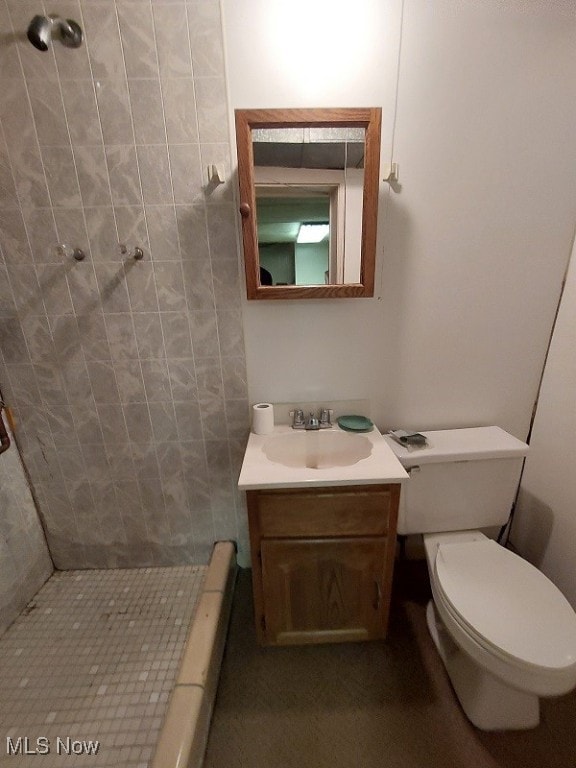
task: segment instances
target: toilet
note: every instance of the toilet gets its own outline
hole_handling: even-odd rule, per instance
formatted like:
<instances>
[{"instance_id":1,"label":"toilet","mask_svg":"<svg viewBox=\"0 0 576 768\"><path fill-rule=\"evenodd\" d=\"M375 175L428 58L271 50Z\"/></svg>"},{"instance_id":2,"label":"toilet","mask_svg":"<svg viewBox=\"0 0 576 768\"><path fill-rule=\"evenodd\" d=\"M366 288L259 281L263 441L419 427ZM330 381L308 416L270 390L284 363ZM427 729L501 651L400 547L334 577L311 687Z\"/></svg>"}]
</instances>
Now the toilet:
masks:
<instances>
[{"instance_id":1,"label":"toilet","mask_svg":"<svg viewBox=\"0 0 576 768\"><path fill-rule=\"evenodd\" d=\"M433 598L427 608L427 625L465 714L474 725L483 730L529 729L539 724L539 697L564 695L576 686L576 613L557 587L539 570L491 538L508 520L528 446L496 426L425 432L427 447L405 447L385 438L411 477L403 486L399 511L398 534L422 534Z\"/></svg>"}]
</instances>

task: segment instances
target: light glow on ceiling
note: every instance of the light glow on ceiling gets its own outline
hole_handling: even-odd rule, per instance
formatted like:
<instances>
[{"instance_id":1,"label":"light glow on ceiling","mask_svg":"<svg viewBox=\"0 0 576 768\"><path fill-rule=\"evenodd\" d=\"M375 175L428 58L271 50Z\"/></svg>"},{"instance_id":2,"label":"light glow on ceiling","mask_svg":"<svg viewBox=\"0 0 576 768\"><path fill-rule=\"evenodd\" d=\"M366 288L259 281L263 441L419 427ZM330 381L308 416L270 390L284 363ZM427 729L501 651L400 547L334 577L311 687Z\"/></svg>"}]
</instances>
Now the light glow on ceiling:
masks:
<instances>
[{"instance_id":1,"label":"light glow on ceiling","mask_svg":"<svg viewBox=\"0 0 576 768\"><path fill-rule=\"evenodd\" d=\"M298 232L297 243L317 243L323 240L329 233L329 224L302 224Z\"/></svg>"}]
</instances>

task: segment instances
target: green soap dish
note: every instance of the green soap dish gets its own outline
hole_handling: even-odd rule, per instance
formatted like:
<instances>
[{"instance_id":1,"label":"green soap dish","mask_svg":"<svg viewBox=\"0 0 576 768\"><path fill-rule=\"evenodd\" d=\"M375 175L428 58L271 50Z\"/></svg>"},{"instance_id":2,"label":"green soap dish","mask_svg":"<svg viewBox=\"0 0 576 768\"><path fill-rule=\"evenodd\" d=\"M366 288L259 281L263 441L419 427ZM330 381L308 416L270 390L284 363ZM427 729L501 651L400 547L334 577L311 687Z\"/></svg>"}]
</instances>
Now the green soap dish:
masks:
<instances>
[{"instance_id":1,"label":"green soap dish","mask_svg":"<svg viewBox=\"0 0 576 768\"><path fill-rule=\"evenodd\" d=\"M369 432L373 430L374 426L373 422L366 417L358 415L346 415L337 418L337 422L340 427L341 428L346 431L357 432Z\"/></svg>"}]
</instances>

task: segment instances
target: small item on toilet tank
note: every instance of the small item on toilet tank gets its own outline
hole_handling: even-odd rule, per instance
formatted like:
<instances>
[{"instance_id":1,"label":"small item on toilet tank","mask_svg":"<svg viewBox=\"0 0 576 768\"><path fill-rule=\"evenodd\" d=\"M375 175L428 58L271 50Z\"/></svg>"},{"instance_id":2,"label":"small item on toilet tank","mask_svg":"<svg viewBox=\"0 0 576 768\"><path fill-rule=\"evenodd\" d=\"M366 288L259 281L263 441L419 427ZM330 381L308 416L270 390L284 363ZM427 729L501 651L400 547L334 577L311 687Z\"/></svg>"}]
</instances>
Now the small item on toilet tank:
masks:
<instances>
[{"instance_id":1,"label":"small item on toilet tank","mask_svg":"<svg viewBox=\"0 0 576 768\"><path fill-rule=\"evenodd\" d=\"M252 431L256 434L266 435L272 433L274 428L274 409L272 403L259 403L252 406Z\"/></svg>"},{"instance_id":2,"label":"small item on toilet tank","mask_svg":"<svg viewBox=\"0 0 576 768\"><path fill-rule=\"evenodd\" d=\"M426 447L428 444L427 438L422 434L417 432L401 430L390 430L388 433L394 440L405 447Z\"/></svg>"}]
</instances>

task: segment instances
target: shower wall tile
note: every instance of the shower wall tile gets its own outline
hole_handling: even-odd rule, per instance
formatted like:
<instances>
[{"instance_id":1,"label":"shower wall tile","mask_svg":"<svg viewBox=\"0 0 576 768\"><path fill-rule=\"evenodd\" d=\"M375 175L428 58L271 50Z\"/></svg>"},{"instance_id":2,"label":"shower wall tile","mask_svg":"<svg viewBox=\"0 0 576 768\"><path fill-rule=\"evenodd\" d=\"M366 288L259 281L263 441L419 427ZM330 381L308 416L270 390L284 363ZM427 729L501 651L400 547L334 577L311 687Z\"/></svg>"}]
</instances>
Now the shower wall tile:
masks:
<instances>
[{"instance_id":1,"label":"shower wall tile","mask_svg":"<svg viewBox=\"0 0 576 768\"><path fill-rule=\"evenodd\" d=\"M167 361L164 359L141 360L141 367L145 390L146 398L149 403L156 402L172 402L172 393Z\"/></svg>"},{"instance_id":2,"label":"shower wall tile","mask_svg":"<svg viewBox=\"0 0 576 768\"><path fill-rule=\"evenodd\" d=\"M225 259L229 262L227 266L231 268L233 264L238 265L236 246L235 212L232 204L221 203L223 204L214 204L207 206L207 221L209 238L212 255L214 259Z\"/></svg>"},{"instance_id":3,"label":"shower wall tile","mask_svg":"<svg viewBox=\"0 0 576 768\"><path fill-rule=\"evenodd\" d=\"M208 557L215 536L246 537L243 502L236 490L240 446L248 434L248 413L233 184L209 187L206 167L213 162L232 170L218 1L211 0L62 0L57 11L84 26L84 45L75 51L57 45L40 54L23 37L31 16L48 10L40 0L0 0L0 24L9 34L0 52L0 387L15 412L20 447L46 529L49 547L60 568L160 565ZM11 578L0 569L0 595ZM28 565L38 579L38 552ZM144 261L133 259L136 246L144 250ZM77 262L71 254L81 248L85 259Z\"/></svg>"},{"instance_id":4,"label":"shower wall tile","mask_svg":"<svg viewBox=\"0 0 576 768\"><path fill-rule=\"evenodd\" d=\"M23 466L17 451L11 447L2 457L0 464L0 508L2 512L0 522L0 635L9 626L52 573L53 567L34 501L27 482Z\"/></svg>"},{"instance_id":5,"label":"shower wall tile","mask_svg":"<svg viewBox=\"0 0 576 768\"><path fill-rule=\"evenodd\" d=\"M137 155L141 176L144 204L151 205L172 204L174 197L171 184L168 148L164 145L146 145L137 147Z\"/></svg>"},{"instance_id":6,"label":"shower wall tile","mask_svg":"<svg viewBox=\"0 0 576 768\"><path fill-rule=\"evenodd\" d=\"M205 358L213 358L215 349L218 347L218 335L217 316L215 311L211 310L203 311L197 310L191 313L191 331L195 353L195 359L199 361Z\"/></svg>"},{"instance_id":7,"label":"shower wall tile","mask_svg":"<svg viewBox=\"0 0 576 768\"><path fill-rule=\"evenodd\" d=\"M92 70L92 77L96 79L109 77L124 71L124 61L117 14L115 4L106 0L92 0L81 3L86 45Z\"/></svg>"},{"instance_id":8,"label":"shower wall tile","mask_svg":"<svg viewBox=\"0 0 576 768\"><path fill-rule=\"evenodd\" d=\"M127 359L137 359L139 355L134 328L133 318L128 312L122 313L109 312L105 316L106 329L110 346L112 358L116 360Z\"/></svg>"},{"instance_id":9,"label":"shower wall tile","mask_svg":"<svg viewBox=\"0 0 576 768\"><path fill-rule=\"evenodd\" d=\"M200 142L209 144L227 142L228 123L227 114L225 81L223 77L195 78L196 97Z\"/></svg>"},{"instance_id":10,"label":"shower wall tile","mask_svg":"<svg viewBox=\"0 0 576 768\"><path fill-rule=\"evenodd\" d=\"M142 248L149 252L150 248L147 226L143 205L136 205L134 206L115 206L114 211L115 216L119 242L132 249L136 243ZM118 248L118 257L123 258L122 252Z\"/></svg>"},{"instance_id":11,"label":"shower wall tile","mask_svg":"<svg viewBox=\"0 0 576 768\"><path fill-rule=\"evenodd\" d=\"M133 0L117 0L117 10L120 24L121 36L127 74L128 78L144 78L157 77L159 72L157 55L155 43L155 35L151 5L147 2L133 2Z\"/></svg>"},{"instance_id":12,"label":"shower wall tile","mask_svg":"<svg viewBox=\"0 0 576 768\"><path fill-rule=\"evenodd\" d=\"M181 263L174 261L160 261L155 263L154 268L158 289L157 297L159 306L161 310L173 311L186 310L186 297L182 267Z\"/></svg>"},{"instance_id":13,"label":"shower wall tile","mask_svg":"<svg viewBox=\"0 0 576 768\"><path fill-rule=\"evenodd\" d=\"M130 311L130 304L128 292L124 277L124 270L122 265L116 262L107 261L102 263L95 263L94 267L99 288L103 308L106 313L121 313Z\"/></svg>"},{"instance_id":14,"label":"shower wall tile","mask_svg":"<svg viewBox=\"0 0 576 768\"><path fill-rule=\"evenodd\" d=\"M33 363L38 363L48 361L54 358L56 352L49 325L48 318L44 316L29 315L21 319L21 325L28 349L30 357Z\"/></svg>"},{"instance_id":15,"label":"shower wall tile","mask_svg":"<svg viewBox=\"0 0 576 768\"><path fill-rule=\"evenodd\" d=\"M79 328L81 331L81 342L84 347L84 330L87 314L99 306L99 298L97 281L94 269L79 269L68 272L67 279L74 309L76 314ZM86 329L88 334L90 329Z\"/></svg>"},{"instance_id":16,"label":"shower wall tile","mask_svg":"<svg viewBox=\"0 0 576 768\"><path fill-rule=\"evenodd\" d=\"M160 74L162 78L179 77L189 77L192 73L192 67L186 8L181 4L171 4L153 3L153 10Z\"/></svg>"},{"instance_id":17,"label":"shower wall tile","mask_svg":"<svg viewBox=\"0 0 576 768\"><path fill-rule=\"evenodd\" d=\"M38 208L46 207L50 205L49 195L45 172L42 163L39 147L35 146L15 145L9 145L9 153L18 199L23 206Z\"/></svg>"},{"instance_id":18,"label":"shower wall tile","mask_svg":"<svg viewBox=\"0 0 576 768\"><path fill-rule=\"evenodd\" d=\"M136 156L136 150L134 146L126 145L124 146L105 146L105 152L111 188L112 198L115 205L139 205L142 201L139 171Z\"/></svg>"},{"instance_id":19,"label":"shower wall tile","mask_svg":"<svg viewBox=\"0 0 576 768\"><path fill-rule=\"evenodd\" d=\"M196 258L193 260L186 260L182 262L186 293L188 301L189 307L195 310L202 310L206 311L215 309L214 285L211 265L201 258Z\"/></svg>"},{"instance_id":20,"label":"shower wall tile","mask_svg":"<svg viewBox=\"0 0 576 768\"><path fill-rule=\"evenodd\" d=\"M215 302L217 310L226 310L240 307L240 300L238 295L237 286L240 279L240 275L237 262L229 259L214 259L213 264L213 281Z\"/></svg>"},{"instance_id":21,"label":"shower wall tile","mask_svg":"<svg viewBox=\"0 0 576 768\"><path fill-rule=\"evenodd\" d=\"M4 317L14 315L16 311L16 307L8 275L8 271L5 265L0 264L0 317Z\"/></svg>"},{"instance_id":22,"label":"shower wall tile","mask_svg":"<svg viewBox=\"0 0 576 768\"><path fill-rule=\"evenodd\" d=\"M40 295L42 299L48 315L73 314L74 310L66 278L67 265L45 264L36 266L36 272L38 279L40 290Z\"/></svg>"},{"instance_id":23,"label":"shower wall tile","mask_svg":"<svg viewBox=\"0 0 576 768\"><path fill-rule=\"evenodd\" d=\"M206 224L206 210L204 204L197 204L193 206L178 205L175 209L182 260L195 259L198 266L205 266L210 264L210 255ZM193 280L191 286L195 284Z\"/></svg>"},{"instance_id":24,"label":"shower wall tile","mask_svg":"<svg viewBox=\"0 0 576 768\"><path fill-rule=\"evenodd\" d=\"M161 260L180 261L180 245L175 207L171 206L146 206L145 210L149 240L149 245L152 257Z\"/></svg>"},{"instance_id":25,"label":"shower wall tile","mask_svg":"<svg viewBox=\"0 0 576 768\"><path fill-rule=\"evenodd\" d=\"M196 106L193 78L189 78L169 79L162 80L162 90L166 121L167 140L172 144L198 143L198 132Z\"/></svg>"},{"instance_id":26,"label":"shower wall tile","mask_svg":"<svg viewBox=\"0 0 576 768\"><path fill-rule=\"evenodd\" d=\"M111 362L103 361L91 361L86 363L89 376L91 381L93 394L96 404L112 404L121 402L114 368Z\"/></svg>"},{"instance_id":27,"label":"shower wall tile","mask_svg":"<svg viewBox=\"0 0 576 768\"><path fill-rule=\"evenodd\" d=\"M52 204L56 207L72 208L81 206L82 203L78 178L73 153L71 146L63 147L49 147L43 146L41 151L45 175Z\"/></svg>"},{"instance_id":28,"label":"shower wall tile","mask_svg":"<svg viewBox=\"0 0 576 768\"><path fill-rule=\"evenodd\" d=\"M53 211L49 208L37 208L21 207L22 214L34 262L38 264L44 263L52 261L56 258L55 246L58 242L58 237L56 229Z\"/></svg>"},{"instance_id":29,"label":"shower wall tile","mask_svg":"<svg viewBox=\"0 0 576 768\"><path fill-rule=\"evenodd\" d=\"M69 248L74 247L79 247L89 254L90 252L88 235L86 227L86 217L84 209L79 207L71 209L53 208L52 210L55 220L58 237L56 248L52 248L46 260L50 262L66 263L69 268L68 272L78 271L79 263L71 266Z\"/></svg>"},{"instance_id":30,"label":"shower wall tile","mask_svg":"<svg viewBox=\"0 0 576 768\"><path fill-rule=\"evenodd\" d=\"M0 48L0 72L4 78L22 78L22 73L16 46L14 45L2 45ZM11 24L10 17L6 3L2 2L0 5L0 29L5 30L10 29Z\"/></svg>"},{"instance_id":31,"label":"shower wall tile","mask_svg":"<svg viewBox=\"0 0 576 768\"><path fill-rule=\"evenodd\" d=\"M194 359L189 358L187 359L172 359L167 361L168 372L173 398L179 404L183 401L193 401L197 400L197 389Z\"/></svg>"},{"instance_id":32,"label":"shower wall tile","mask_svg":"<svg viewBox=\"0 0 576 768\"><path fill-rule=\"evenodd\" d=\"M15 182L9 162L7 148L2 136L0 136L0 208L13 208L18 207L18 200Z\"/></svg>"},{"instance_id":33,"label":"shower wall tile","mask_svg":"<svg viewBox=\"0 0 576 768\"><path fill-rule=\"evenodd\" d=\"M9 155L13 152L14 148L26 146L36 146L37 136L33 115L29 103L26 83L23 79L6 77L1 72L0 77L0 84L2 92L2 98L0 102L0 116L6 141L9 149Z\"/></svg>"},{"instance_id":34,"label":"shower wall tile","mask_svg":"<svg viewBox=\"0 0 576 768\"><path fill-rule=\"evenodd\" d=\"M74 153L83 205L88 206L104 206L112 204L112 198L109 179L103 147L99 146L75 146Z\"/></svg>"},{"instance_id":35,"label":"shower wall tile","mask_svg":"<svg viewBox=\"0 0 576 768\"><path fill-rule=\"evenodd\" d=\"M134 124L134 131L136 143L141 144L155 144L165 143L166 130L164 121L163 108L160 87L160 81L156 79L130 79L129 84L130 102Z\"/></svg>"},{"instance_id":36,"label":"shower wall tile","mask_svg":"<svg viewBox=\"0 0 576 768\"><path fill-rule=\"evenodd\" d=\"M96 82L96 96L104 140L107 145L127 144L133 141L133 130L127 81L117 77L103 78Z\"/></svg>"},{"instance_id":37,"label":"shower wall tile","mask_svg":"<svg viewBox=\"0 0 576 768\"><path fill-rule=\"evenodd\" d=\"M175 204L192 204L196 202L202 202L203 196L203 177L200 165L200 155L198 145L186 144L182 145L169 145L169 154L172 173L172 180L174 195Z\"/></svg>"},{"instance_id":38,"label":"shower wall tile","mask_svg":"<svg viewBox=\"0 0 576 768\"><path fill-rule=\"evenodd\" d=\"M70 80L63 84L62 94L67 122L71 141L74 146L94 145L100 147L102 143L102 133L100 125L95 93L91 80L88 84L85 80Z\"/></svg>"},{"instance_id":39,"label":"shower wall tile","mask_svg":"<svg viewBox=\"0 0 576 768\"><path fill-rule=\"evenodd\" d=\"M159 303L156 289L155 272L152 262L148 262L139 264L133 261L126 270L126 282L129 294L131 307L133 312L154 312L159 310Z\"/></svg>"},{"instance_id":40,"label":"shower wall tile","mask_svg":"<svg viewBox=\"0 0 576 768\"><path fill-rule=\"evenodd\" d=\"M45 82L41 80L31 80L28 84L28 91L39 141L41 146L65 146L69 141L68 128L59 82Z\"/></svg>"},{"instance_id":41,"label":"shower wall tile","mask_svg":"<svg viewBox=\"0 0 576 768\"><path fill-rule=\"evenodd\" d=\"M32 254L21 210L17 208L0 209L0 248L4 257L5 263L9 264L13 263L18 264L25 262L30 263L33 261Z\"/></svg>"},{"instance_id":42,"label":"shower wall tile","mask_svg":"<svg viewBox=\"0 0 576 768\"><path fill-rule=\"evenodd\" d=\"M220 76L224 69L224 60L222 39L219 33L221 25L219 4L209 0L196 3L194 10L194 24L190 28L190 39L192 54L193 71L196 77Z\"/></svg>"}]
</instances>

